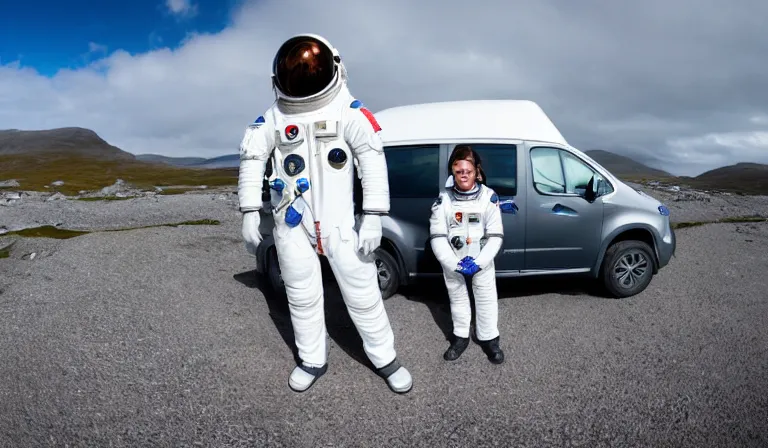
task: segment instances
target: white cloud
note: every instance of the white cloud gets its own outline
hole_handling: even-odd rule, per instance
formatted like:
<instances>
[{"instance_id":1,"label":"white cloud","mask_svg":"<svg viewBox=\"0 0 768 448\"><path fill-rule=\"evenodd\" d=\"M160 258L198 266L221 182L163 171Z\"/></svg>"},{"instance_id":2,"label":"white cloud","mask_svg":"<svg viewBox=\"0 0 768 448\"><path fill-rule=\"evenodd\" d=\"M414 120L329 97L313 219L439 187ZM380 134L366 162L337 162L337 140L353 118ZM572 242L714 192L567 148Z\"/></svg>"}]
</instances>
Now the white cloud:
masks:
<instances>
[{"instance_id":1,"label":"white cloud","mask_svg":"<svg viewBox=\"0 0 768 448\"><path fill-rule=\"evenodd\" d=\"M89 42L89 52L92 53L106 53L108 49L108 47L104 45L93 42Z\"/></svg>"},{"instance_id":2,"label":"white cloud","mask_svg":"<svg viewBox=\"0 0 768 448\"><path fill-rule=\"evenodd\" d=\"M406 103L479 98L523 98L538 101L571 143L582 149L615 150L676 174L689 174L740 161L768 162L768 151L735 138L712 139L711 135L730 136L767 131L764 117L768 116L768 60L768 38L758 17L768 16L768 2L749 0L753 6L723 10L715 0L682 0L661 9L661 0L632 3L590 0L576 4L568 1L544 0L540 2L489 0L480 7L465 2L428 0L416 3L400 0L382 2L294 0L289 8L277 0L248 1L233 12L231 25L220 33L191 35L176 49L160 48L138 55L115 49L81 70L63 70L50 79L13 63L0 66L0 123L7 128L37 129L71 125L92 128L111 143L133 153L212 157L235 152L245 127L274 101L269 78L272 59L278 46L294 33L311 32L323 35L338 47L349 70L351 91L374 111ZM166 3L171 12L194 11L195 6L185 1ZM693 4L698 14L689 15Z\"/></svg>"},{"instance_id":3,"label":"white cloud","mask_svg":"<svg viewBox=\"0 0 768 448\"><path fill-rule=\"evenodd\" d=\"M666 143L671 150L668 154L668 160L672 163L684 165L678 170L685 174L694 174L709 169L705 167L715 167L733 164L732 153L736 152L741 156L739 161L752 160L764 160L768 150L768 131L755 131L751 132L741 132L711 133L699 136L671 139Z\"/></svg>"},{"instance_id":4,"label":"white cloud","mask_svg":"<svg viewBox=\"0 0 768 448\"><path fill-rule=\"evenodd\" d=\"M182 17L190 17L196 14L198 9L197 5L193 5L190 0L166 0L165 5L170 13L177 16Z\"/></svg>"}]
</instances>

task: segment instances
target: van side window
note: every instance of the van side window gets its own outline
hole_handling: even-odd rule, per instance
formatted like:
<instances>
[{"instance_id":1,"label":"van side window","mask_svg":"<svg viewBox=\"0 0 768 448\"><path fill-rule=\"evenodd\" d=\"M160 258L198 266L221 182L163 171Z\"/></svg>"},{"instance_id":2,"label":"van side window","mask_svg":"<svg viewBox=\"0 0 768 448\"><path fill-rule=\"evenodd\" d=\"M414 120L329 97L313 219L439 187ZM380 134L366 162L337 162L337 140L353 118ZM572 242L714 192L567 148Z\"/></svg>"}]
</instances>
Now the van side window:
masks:
<instances>
[{"instance_id":1,"label":"van side window","mask_svg":"<svg viewBox=\"0 0 768 448\"><path fill-rule=\"evenodd\" d=\"M478 144L472 143L471 146L480 156L482 164L482 168L486 176L485 184L492 189L500 196L516 196L517 192L517 146L513 144Z\"/></svg>"},{"instance_id":2,"label":"van side window","mask_svg":"<svg viewBox=\"0 0 768 448\"><path fill-rule=\"evenodd\" d=\"M566 192L572 194L584 195L587 189L587 186L591 178L597 173L580 160L569 153L565 151L560 151L562 158L563 168L565 173L566 185Z\"/></svg>"},{"instance_id":3,"label":"van side window","mask_svg":"<svg viewBox=\"0 0 768 448\"><path fill-rule=\"evenodd\" d=\"M440 182L439 155L439 145L388 146L384 148L386 157L390 194L390 198L429 198L436 197L439 193Z\"/></svg>"},{"instance_id":4,"label":"van side window","mask_svg":"<svg viewBox=\"0 0 768 448\"><path fill-rule=\"evenodd\" d=\"M560 150L554 148L538 147L532 149L530 152L531 163L532 167L534 188L540 193L558 193L562 194L566 192L565 177L560 157Z\"/></svg>"},{"instance_id":5,"label":"van side window","mask_svg":"<svg viewBox=\"0 0 768 448\"><path fill-rule=\"evenodd\" d=\"M590 180L593 176L599 174L588 165L568 152L557 148L538 147L531 150L531 159L534 188L540 193L544 194L551 193L584 195ZM606 194L613 191L612 186L604 179L600 194Z\"/></svg>"}]
</instances>

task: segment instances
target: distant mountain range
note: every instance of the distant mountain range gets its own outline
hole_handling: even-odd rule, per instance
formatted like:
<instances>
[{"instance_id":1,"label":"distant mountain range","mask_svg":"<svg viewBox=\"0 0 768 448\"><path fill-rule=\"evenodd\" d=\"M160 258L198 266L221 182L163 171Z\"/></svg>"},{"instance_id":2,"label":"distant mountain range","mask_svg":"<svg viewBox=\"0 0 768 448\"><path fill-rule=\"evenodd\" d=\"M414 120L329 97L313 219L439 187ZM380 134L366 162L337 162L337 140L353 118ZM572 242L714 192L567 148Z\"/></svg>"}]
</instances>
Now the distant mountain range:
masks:
<instances>
[{"instance_id":1,"label":"distant mountain range","mask_svg":"<svg viewBox=\"0 0 768 448\"><path fill-rule=\"evenodd\" d=\"M115 160L136 160L135 156L108 143L91 130L77 127L67 127L57 129L28 131L15 129L5 130L0 130L0 156L13 155L60 155L65 154Z\"/></svg>"},{"instance_id":2,"label":"distant mountain range","mask_svg":"<svg viewBox=\"0 0 768 448\"><path fill-rule=\"evenodd\" d=\"M37 131L5 130L0 131L0 157L19 154L32 155L37 157L75 155L106 160L123 160L138 163L202 169L227 168L237 168L239 164L239 154L231 154L213 158L191 157L171 157L153 154L144 154L134 155L109 144L91 130L77 127L63 128ZM695 177L675 176L665 171L649 167L628 157L603 150L590 150L585 153L618 177L627 180L658 180L686 184L697 188L731 190L746 193L768 194L768 165L751 163L740 163L711 170Z\"/></svg>"}]
</instances>

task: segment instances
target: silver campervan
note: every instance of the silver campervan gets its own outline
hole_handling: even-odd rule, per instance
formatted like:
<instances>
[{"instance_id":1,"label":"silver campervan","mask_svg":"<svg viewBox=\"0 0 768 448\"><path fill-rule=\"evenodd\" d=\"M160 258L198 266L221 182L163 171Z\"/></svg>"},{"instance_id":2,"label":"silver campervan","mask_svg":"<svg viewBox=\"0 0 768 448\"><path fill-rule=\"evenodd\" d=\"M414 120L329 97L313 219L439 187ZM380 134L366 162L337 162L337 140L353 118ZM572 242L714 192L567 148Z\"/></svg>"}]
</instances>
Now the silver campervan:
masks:
<instances>
[{"instance_id":1,"label":"silver campervan","mask_svg":"<svg viewBox=\"0 0 768 448\"><path fill-rule=\"evenodd\" d=\"M503 246L495 260L498 277L535 276L557 274L584 274L598 279L613 297L629 297L644 291L657 271L667 265L675 250L676 243L667 208L657 200L625 184L581 151L569 145L541 108L535 102L516 100L486 100L432 103L395 107L377 112L388 165L391 206L390 215L383 218L383 239L376 258L382 295L387 299L400 287L421 277L441 275L441 269L429 246L429 220L432 204L449 177L448 158L455 145L470 144L480 155L488 186L494 189L501 199L505 234ZM264 216L261 229L265 238L259 250L257 271L266 273L276 291L283 291L272 235L271 216Z\"/></svg>"}]
</instances>

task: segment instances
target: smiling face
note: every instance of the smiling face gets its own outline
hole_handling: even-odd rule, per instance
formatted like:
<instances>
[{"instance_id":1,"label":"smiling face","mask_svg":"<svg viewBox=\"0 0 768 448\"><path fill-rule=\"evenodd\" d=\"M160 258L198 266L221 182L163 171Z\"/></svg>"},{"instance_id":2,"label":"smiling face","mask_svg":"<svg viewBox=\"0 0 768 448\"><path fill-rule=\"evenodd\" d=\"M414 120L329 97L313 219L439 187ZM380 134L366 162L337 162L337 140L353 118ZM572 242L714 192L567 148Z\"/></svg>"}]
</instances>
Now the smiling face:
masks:
<instances>
[{"instance_id":1,"label":"smiling face","mask_svg":"<svg viewBox=\"0 0 768 448\"><path fill-rule=\"evenodd\" d=\"M457 188L462 191L470 191L475 185L477 176L477 172L474 165L469 160L456 160L452 166L452 170L454 179L454 183Z\"/></svg>"}]
</instances>

